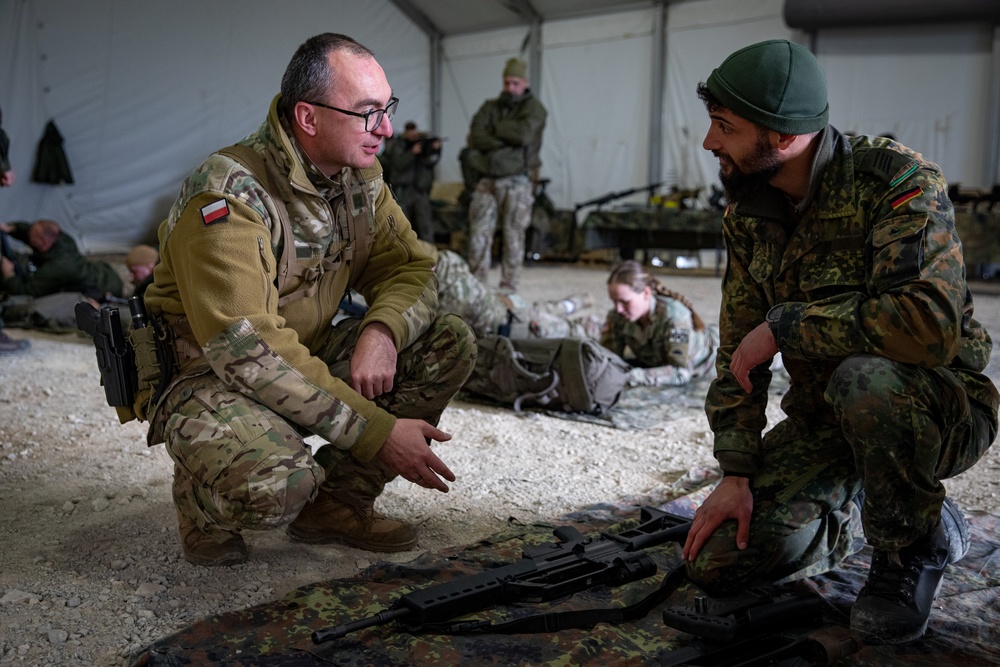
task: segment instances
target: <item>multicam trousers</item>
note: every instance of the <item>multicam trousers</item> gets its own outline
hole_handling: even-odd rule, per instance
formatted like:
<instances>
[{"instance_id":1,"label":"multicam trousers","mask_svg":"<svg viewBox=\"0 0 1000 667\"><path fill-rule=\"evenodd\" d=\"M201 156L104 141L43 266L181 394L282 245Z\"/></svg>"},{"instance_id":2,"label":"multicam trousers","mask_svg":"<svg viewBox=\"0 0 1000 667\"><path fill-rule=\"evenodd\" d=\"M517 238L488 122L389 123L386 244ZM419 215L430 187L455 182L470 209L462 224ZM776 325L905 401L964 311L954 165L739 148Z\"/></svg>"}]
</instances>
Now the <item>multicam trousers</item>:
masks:
<instances>
[{"instance_id":1,"label":"multicam trousers","mask_svg":"<svg viewBox=\"0 0 1000 667\"><path fill-rule=\"evenodd\" d=\"M289 422L259 402L226 387L213 372L180 382L171 392L165 407L169 414L164 429L166 447L175 464L174 500L179 512L203 529L214 525L229 530L273 528L290 522L321 487L346 503L370 506L395 474L376 459L361 463L348 452L326 444L314 455L303 438L309 435L304 428ZM475 362L475 337L458 317L448 315L437 318L423 337L399 353L393 390L374 401L396 417L422 419L436 425L447 404L465 381ZM347 319L333 328L317 355L327 362L333 375L348 380L349 360L357 342L359 319Z\"/></svg>"},{"instance_id":2,"label":"multicam trousers","mask_svg":"<svg viewBox=\"0 0 1000 667\"><path fill-rule=\"evenodd\" d=\"M741 551L735 547L736 521L728 521L717 529L687 569L691 579L710 592L727 593L762 584L817 575L833 568L861 546L861 532L872 547L894 551L906 546L936 527L945 493L941 480L957 475L972 466L991 445L998 429L996 412L969 399L954 374L945 369L929 370L870 355L848 356L826 386L825 397L839 422L839 427L820 426L808 415L786 418L763 436L761 467L751 480L754 502L748 547ZM852 500L864 489L863 512Z\"/></svg>"},{"instance_id":3,"label":"multicam trousers","mask_svg":"<svg viewBox=\"0 0 1000 667\"><path fill-rule=\"evenodd\" d=\"M515 175L499 178L481 178L471 196L469 211L470 230L467 258L472 272L482 283L487 285L493 239L499 215L502 225L503 249L500 288L516 292L525 255L525 234L530 225L534 199L532 184L527 175Z\"/></svg>"}]
</instances>

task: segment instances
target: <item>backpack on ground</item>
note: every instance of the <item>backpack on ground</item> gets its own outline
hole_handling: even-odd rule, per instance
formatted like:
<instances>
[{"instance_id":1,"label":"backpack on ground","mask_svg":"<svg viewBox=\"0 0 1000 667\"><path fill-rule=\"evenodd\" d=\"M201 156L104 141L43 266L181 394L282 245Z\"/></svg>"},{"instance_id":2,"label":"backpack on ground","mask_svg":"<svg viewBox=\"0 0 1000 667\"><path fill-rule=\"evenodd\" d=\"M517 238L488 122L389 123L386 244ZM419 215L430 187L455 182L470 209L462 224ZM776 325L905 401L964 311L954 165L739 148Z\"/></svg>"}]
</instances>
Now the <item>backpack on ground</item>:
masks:
<instances>
[{"instance_id":1,"label":"backpack on ground","mask_svg":"<svg viewBox=\"0 0 1000 667\"><path fill-rule=\"evenodd\" d=\"M501 336L485 336L478 340L478 358L473 371L463 388L466 393L512 407L518 411L525 407L542 407L557 411L599 414L615 405L625 386L630 366L617 355L593 340L573 338L509 338Z\"/></svg>"}]
</instances>

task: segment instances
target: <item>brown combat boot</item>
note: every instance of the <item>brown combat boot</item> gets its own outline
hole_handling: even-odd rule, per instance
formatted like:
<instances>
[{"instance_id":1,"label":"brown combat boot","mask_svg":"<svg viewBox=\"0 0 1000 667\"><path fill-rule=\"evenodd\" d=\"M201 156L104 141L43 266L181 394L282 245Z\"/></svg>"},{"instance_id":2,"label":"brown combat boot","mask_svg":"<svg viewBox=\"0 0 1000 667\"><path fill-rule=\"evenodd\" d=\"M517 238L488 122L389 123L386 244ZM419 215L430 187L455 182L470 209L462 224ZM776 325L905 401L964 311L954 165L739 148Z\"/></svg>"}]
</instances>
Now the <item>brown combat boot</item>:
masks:
<instances>
[{"instance_id":1,"label":"brown combat boot","mask_svg":"<svg viewBox=\"0 0 1000 667\"><path fill-rule=\"evenodd\" d=\"M344 543L366 550L378 552L395 552L408 550L416 544L417 532L413 527L403 522L387 518L376 512L373 507L355 506L333 498L321 489L316 499L306 505L296 518L288 526L287 533L292 540L310 544Z\"/></svg>"},{"instance_id":2,"label":"brown combat boot","mask_svg":"<svg viewBox=\"0 0 1000 667\"><path fill-rule=\"evenodd\" d=\"M198 528L194 523L178 514L179 529L184 559L193 564L203 566L229 566L244 563L247 559L247 549L241 534L216 528L205 531Z\"/></svg>"}]
</instances>

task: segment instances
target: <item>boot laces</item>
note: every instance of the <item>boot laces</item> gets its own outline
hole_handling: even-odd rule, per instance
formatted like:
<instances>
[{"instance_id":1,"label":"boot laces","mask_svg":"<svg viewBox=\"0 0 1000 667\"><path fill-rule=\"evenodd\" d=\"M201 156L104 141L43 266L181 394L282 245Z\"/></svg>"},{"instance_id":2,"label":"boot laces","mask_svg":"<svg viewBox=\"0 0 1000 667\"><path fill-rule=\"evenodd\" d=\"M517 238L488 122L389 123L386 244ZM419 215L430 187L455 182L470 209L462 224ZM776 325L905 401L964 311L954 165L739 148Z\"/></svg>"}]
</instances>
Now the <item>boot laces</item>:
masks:
<instances>
[{"instance_id":1,"label":"boot laces","mask_svg":"<svg viewBox=\"0 0 1000 667\"><path fill-rule=\"evenodd\" d=\"M882 550L876 550L873 554L870 573L861 594L874 596L886 599L900 606L906 606L913 600L918 579L924 564L924 558L918 553L907 554Z\"/></svg>"}]
</instances>

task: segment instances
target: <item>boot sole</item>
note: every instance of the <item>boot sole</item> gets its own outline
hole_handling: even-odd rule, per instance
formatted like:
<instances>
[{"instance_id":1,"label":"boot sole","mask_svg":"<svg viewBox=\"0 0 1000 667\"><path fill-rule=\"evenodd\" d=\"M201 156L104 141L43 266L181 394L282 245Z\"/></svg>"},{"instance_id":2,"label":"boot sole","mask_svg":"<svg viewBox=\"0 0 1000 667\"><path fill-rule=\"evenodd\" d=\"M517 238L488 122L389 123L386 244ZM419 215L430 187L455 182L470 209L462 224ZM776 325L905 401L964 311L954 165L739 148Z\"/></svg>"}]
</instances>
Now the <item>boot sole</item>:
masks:
<instances>
[{"instance_id":1,"label":"boot sole","mask_svg":"<svg viewBox=\"0 0 1000 667\"><path fill-rule=\"evenodd\" d=\"M214 558L206 558L184 552L183 557L186 561L192 564L206 567L239 565L247 562L248 558L246 553L242 553L228 554Z\"/></svg>"},{"instance_id":2,"label":"boot sole","mask_svg":"<svg viewBox=\"0 0 1000 667\"><path fill-rule=\"evenodd\" d=\"M318 545L343 544L369 551L387 553L391 553L411 550L417 543L417 538L405 543L390 544L369 542L344 535L310 535L299 533L290 526L286 531L290 539L300 543Z\"/></svg>"}]
</instances>

